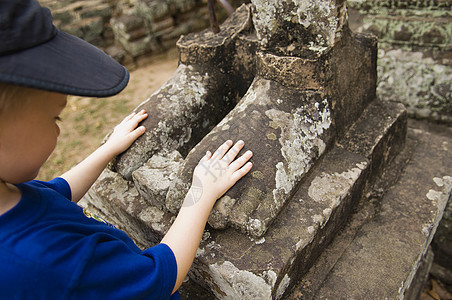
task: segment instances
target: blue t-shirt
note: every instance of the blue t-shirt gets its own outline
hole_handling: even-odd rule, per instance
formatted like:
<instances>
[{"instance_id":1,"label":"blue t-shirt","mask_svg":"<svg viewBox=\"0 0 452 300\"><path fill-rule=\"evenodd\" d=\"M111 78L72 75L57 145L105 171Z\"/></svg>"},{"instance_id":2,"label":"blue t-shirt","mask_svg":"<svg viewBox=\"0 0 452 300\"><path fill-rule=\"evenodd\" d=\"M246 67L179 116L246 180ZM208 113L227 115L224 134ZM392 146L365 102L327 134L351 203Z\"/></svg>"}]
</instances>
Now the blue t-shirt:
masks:
<instances>
[{"instance_id":1,"label":"blue t-shirt","mask_svg":"<svg viewBox=\"0 0 452 300\"><path fill-rule=\"evenodd\" d=\"M17 185L23 194L20 202L11 210L0 216L0 299L7 299L179 299L177 291L171 298L177 275L177 267L174 254L166 244L159 244L142 252L124 232L84 215L83 209L71 201L71 191L67 182L60 177L49 182L34 181Z\"/></svg>"}]
</instances>

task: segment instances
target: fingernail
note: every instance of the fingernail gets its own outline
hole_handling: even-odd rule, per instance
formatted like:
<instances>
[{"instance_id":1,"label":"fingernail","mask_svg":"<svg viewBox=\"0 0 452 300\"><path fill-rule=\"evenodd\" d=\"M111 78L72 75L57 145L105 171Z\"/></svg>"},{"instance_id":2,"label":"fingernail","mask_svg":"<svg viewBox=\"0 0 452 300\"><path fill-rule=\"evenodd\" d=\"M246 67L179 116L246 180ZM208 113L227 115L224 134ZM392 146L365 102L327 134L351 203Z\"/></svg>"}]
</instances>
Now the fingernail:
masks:
<instances>
[{"instance_id":1,"label":"fingernail","mask_svg":"<svg viewBox=\"0 0 452 300\"><path fill-rule=\"evenodd\" d=\"M244 141L242 140L240 140L236 143L241 146L242 145L244 144Z\"/></svg>"}]
</instances>

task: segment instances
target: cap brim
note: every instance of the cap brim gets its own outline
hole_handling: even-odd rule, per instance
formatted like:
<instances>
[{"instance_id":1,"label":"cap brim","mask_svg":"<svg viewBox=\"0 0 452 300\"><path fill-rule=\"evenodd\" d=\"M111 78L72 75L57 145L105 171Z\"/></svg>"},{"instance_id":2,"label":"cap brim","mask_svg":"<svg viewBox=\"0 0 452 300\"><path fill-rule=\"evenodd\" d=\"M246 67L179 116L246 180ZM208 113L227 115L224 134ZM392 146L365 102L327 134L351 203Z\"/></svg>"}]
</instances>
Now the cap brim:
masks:
<instances>
[{"instance_id":1,"label":"cap brim","mask_svg":"<svg viewBox=\"0 0 452 300\"><path fill-rule=\"evenodd\" d=\"M0 82L6 82L28 87L46 90L65 94L94 97L107 97L117 94L127 86L129 75L127 69L113 59L104 52L90 44L74 36L58 31L54 38L42 44L16 53L0 56Z\"/></svg>"}]
</instances>

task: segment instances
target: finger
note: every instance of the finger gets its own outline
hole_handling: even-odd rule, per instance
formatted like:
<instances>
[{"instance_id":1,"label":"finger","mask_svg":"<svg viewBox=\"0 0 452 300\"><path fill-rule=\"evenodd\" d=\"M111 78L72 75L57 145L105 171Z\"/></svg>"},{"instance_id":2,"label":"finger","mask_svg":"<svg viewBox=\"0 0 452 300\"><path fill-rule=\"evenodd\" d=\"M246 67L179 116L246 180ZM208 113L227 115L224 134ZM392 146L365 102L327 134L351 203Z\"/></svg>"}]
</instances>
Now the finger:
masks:
<instances>
[{"instance_id":1,"label":"finger","mask_svg":"<svg viewBox=\"0 0 452 300\"><path fill-rule=\"evenodd\" d=\"M253 165L251 162L247 162L244 166L239 169L232 174L231 179L235 182L236 182L250 171Z\"/></svg>"},{"instance_id":2,"label":"finger","mask_svg":"<svg viewBox=\"0 0 452 300\"><path fill-rule=\"evenodd\" d=\"M145 110L144 109L138 112L133 112L124 118L121 123L125 123L133 119L133 118L138 116L140 118L143 114L144 112L145 114Z\"/></svg>"},{"instance_id":3,"label":"finger","mask_svg":"<svg viewBox=\"0 0 452 300\"><path fill-rule=\"evenodd\" d=\"M138 112L132 112L132 113L125 117L122 122L126 122L132 119L137 113Z\"/></svg>"},{"instance_id":4,"label":"finger","mask_svg":"<svg viewBox=\"0 0 452 300\"><path fill-rule=\"evenodd\" d=\"M200 163L204 162L208 160L212 157L212 153L209 151L206 152L206 153L201 159L199 163Z\"/></svg>"},{"instance_id":5,"label":"finger","mask_svg":"<svg viewBox=\"0 0 452 300\"><path fill-rule=\"evenodd\" d=\"M140 115L147 114L145 110L143 109L141 110L140 111L136 113L136 115Z\"/></svg>"},{"instance_id":6,"label":"finger","mask_svg":"<svg viewBox=\"0 0 452 300\"><path fill-rule=\"evenodd\" d=\"M222 159L225 154L232 145L234 143L230 140L228 140L220 146L215 152L212 157L212 159Z\"/></svg>"},{"instance_id":7,"label":"finger","mask_svg":"<svg viewBox=\"0 0 452 300\"><path fill-rule=\"evenodd\" d=\"M140 126L138 127L134 130L130 132L129 136L132 140L136 140L139 137L144 134L146 130L144 126Z\"/></svg>"},{"instance_id":8,"label":"finger","mask_svg":"<svg viewBox=\"0 0 452 300\"><path fill-rule=\"evenodd\" d=\"M252 151L248 150L241 156L230 164L229 168L234 171L242 167L253 155Z\"/></svg>"},{"instance_id":9,"label":"finger","mask_svg":"<svg viewBox=\"0 0 452 300\"><path fill-rule=\"evenodd\" d=\"M240 151L243 147L244 146L244 142L241 140L240 140L226 153L222 159L225 161L229 164L234 160Z\"/></svg>"},{"instance_id":10,"label":"finger","mask_svg":"<svg viewBox=\"0 0 452 300\"><path fill-rule=\"evenodd\" d=\"M142 121L148 117L148 114L143 110L141 111L137 114L136 113L133 117L134 122L138 123L137 124Z\"/></svg>"}]
</instances>

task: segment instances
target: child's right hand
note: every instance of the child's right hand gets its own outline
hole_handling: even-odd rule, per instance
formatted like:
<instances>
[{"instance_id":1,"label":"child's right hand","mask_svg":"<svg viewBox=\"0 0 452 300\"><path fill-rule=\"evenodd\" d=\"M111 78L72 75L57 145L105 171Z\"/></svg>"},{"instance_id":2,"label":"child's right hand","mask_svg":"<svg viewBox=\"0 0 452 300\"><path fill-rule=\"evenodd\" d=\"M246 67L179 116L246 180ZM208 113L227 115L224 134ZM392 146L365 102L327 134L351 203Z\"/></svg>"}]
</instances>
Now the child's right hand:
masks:
<instances>
[{"instance_id":1,"label":"child's right hand","mask_svg":"<svg viewBox=\"0 0 452 300\"><path fill-rule=\"evenodd\" d=\"M241 178L251 170L252 164L249 160L253 154L250 150L247 151L237 159L235 159L237 155L244 146L244 142L240 140L231 148L233 142L230 139L220 146L214 154L209 151L206 154L200 161L194 170L192 186L191 187L192 203L198 202L201 198L208 199L214 202L220 197Z\"/></svg>"},{"instance_id":2,"label":"child's right hand","mask_svg":"<svg viewBox=\"0 0 452 300\"><path fill-rule=\"evenodd\" d=\"M186 196L183 204L176 218L171 227L162 240L162 242L170 247L173 252L177 262L177 278L174 291L181 285L189 270L197 251L205 225L211 210L217 199L221 196L241 178L250 171L252 164L249 160L252 156L252 152L248 151L235 160L237 155L244 145L244 141L239 141L232 147L233 142L229 140L222 144L213 155L208 151L198 164L194 169L192 185Z\"/></svg>"}]
</instances>

